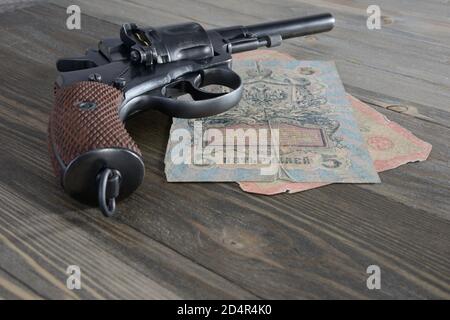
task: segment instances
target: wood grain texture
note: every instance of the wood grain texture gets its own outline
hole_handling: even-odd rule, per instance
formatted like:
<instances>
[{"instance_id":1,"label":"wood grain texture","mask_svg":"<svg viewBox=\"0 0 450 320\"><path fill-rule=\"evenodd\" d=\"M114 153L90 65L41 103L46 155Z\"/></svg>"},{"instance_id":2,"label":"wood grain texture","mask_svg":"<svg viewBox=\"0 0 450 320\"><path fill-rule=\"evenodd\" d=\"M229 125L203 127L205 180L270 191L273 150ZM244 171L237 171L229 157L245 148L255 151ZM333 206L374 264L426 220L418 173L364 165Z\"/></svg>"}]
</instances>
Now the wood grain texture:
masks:
<instances>
[{"instance_id":1,"label":"wood grain texture","mask_svg":"<svg viewBox=\"0 0 450 320\"><path fill-rule=\"evenodd\" d=\"M450 46L445 2L408 1L409 7L403 10L400 2L382 1L386 24L381 31L369 32L365 27L365 9L368 4L363 1L251 1L143 1L65 1L46 3L0 14L0 60L3 79L0 93L0 298L51 299L142 298L157 299L206 298L450 298L450 182L449 145L450 124L448 65ZM128 199L120 203L117 218L105 220L95 208L84 207L64 194L52 175L45 142L48 115L52 106L52 84L55 77L54 62L58 57L78 55L104 37L117 34L120 23L129 21L157 25L196 19L208 26L252 23L329 10L336 14L339 26L331 33L288 42L278 49L299 58L336 60L347 90L433 145L432 157L426 162L407 165L381 174L381 185L333 185L293 195L260 196L243 193L234 183L169 184L164 179L163 160L171 119L157 112L149 112L128 122L127 127L143 153L147 172L142 186ZM81 31L70 31L65 28L65 7L69 3L80 4L83 14ZM82 291L66 290L66 267L73 263L82 268ZM366 289L366 268L373 263L382 268L382 290L372 291Z\"/></svg>"}]
</instances>

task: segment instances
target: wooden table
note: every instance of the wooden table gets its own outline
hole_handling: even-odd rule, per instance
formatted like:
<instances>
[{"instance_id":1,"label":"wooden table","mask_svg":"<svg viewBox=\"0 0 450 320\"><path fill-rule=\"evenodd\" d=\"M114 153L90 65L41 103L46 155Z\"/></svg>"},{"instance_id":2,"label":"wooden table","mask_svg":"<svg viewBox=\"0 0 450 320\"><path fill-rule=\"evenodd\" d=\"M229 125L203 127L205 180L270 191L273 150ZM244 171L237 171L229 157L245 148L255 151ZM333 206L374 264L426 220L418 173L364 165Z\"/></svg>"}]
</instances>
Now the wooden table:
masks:
<instances>
[{"instance_id":1,"label":"wooden table","mask_svg":"<svg viewBox=\"0 0 450 320\"><path fill-rule=\"evenodd\" d=\"M383 12L382 30L366 29L366 8L372 1L306 0L269 1L213 0L116 1L56 0L52 3L37 1L18 1L0 5L0 200L0 298L339 298L450 298L450 171L449 164L450 110L450 5L448 1L377 1ZM47 119L53 103L52 86L56 74L54 63L58 57L78 55L104 37L117 35L120 23L132 21L146 25L159 25L195 20L209 27L254 23L328 11L336 14L337 26L333 32L290 41L276 49L302 59L335 60L347 90L434 146L429 160L404 166L381 174L382 185L333 185L293 195L261 196L244 193L235 183L166 183L163 161L171 118L156 112L150 112L129 122L127 126L143 152L147 172L142 186L129 198L121 203L116 218L105 219L96 208L84 206L65 195L52 174L48 158L46 141ZM82 14L82 30L67 30L66 25L66 7L72 3L80 5ZM66 287L66 269L70 264L81 267L82 290L69 291ZM368 290L366 268L373 263L381 267L382 290Z\"/></svg>"}]
</instances>

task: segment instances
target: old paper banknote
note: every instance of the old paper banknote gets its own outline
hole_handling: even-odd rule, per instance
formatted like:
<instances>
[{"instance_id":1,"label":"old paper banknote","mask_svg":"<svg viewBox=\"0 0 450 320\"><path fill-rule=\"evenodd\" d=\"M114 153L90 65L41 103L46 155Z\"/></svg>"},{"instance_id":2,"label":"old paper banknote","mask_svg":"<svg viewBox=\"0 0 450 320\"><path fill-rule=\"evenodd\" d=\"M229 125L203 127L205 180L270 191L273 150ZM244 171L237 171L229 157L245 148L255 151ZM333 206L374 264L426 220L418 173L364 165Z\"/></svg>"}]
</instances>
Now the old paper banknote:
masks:
<instances>
[{"instance_id":1,"label":"old paper banknote","mask_svg":"<svg viewBox=\"0 0 450 320\"><path fill-rule=\"evenodd\" d=\"M432 145L416 137L410 132L396 123L389 120L383 115L357 99L349 95L349 99L353 107L355 116L360 127L363 136L368 146L369 151L373 159L376 170L380 172L392 169L409 162L423 161L427 159L431 151ZM307 190L326 185L328 183L310 183L292 182L280 180L273 182L266 183L244 182L239 183L240 187L245 191L255 193L270 195L285 192L293 193Z\"/></svg>"},{"instance_id":2,"label":"old paper banknote","mask_svg":"<svg viewBox=\"0 0 450 320\"><path fill-rule=\"evenodd\" d=\"M298 61L288 56L271 51L259 51L242 55L234 61L233 69L243 78L245 89L243 98L239 105L220 115L201 119L173 119L165 160L165 170L168 181L274 181L281 179L294 182L322 182L373 183L380 181L357 124L334 63L321 61Z\"/></svg>"}]
</instances>

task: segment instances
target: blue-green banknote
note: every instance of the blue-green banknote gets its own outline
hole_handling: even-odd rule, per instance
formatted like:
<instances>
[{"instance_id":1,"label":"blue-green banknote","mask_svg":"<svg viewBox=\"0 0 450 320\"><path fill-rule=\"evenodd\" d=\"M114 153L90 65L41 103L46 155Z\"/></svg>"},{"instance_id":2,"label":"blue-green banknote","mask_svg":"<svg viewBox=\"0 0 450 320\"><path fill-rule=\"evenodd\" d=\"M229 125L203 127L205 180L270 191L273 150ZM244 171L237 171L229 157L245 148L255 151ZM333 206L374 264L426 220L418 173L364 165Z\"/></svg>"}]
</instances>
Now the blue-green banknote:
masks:
<instances>
[{"instance_id":1,"label":"blue-green banknote","mask_svg":"<svg viewBox=\"0 0 450 320\"><path fill-rule=\"evenodd\" d=\"M260 51L256 54L244 54L237 57L234 61L233 69L243 78L245 88L242 100L239 105L222 114L202 119L173 119L165 160L165 173L169 182L205 181L267 181L284 180L298 182L373 183L379 182L379 178L354 117L353 112L333 62L319 61L299 61L273 51ZM210 90L225 90L217 87Z\"/></svg>"}]
</instances>

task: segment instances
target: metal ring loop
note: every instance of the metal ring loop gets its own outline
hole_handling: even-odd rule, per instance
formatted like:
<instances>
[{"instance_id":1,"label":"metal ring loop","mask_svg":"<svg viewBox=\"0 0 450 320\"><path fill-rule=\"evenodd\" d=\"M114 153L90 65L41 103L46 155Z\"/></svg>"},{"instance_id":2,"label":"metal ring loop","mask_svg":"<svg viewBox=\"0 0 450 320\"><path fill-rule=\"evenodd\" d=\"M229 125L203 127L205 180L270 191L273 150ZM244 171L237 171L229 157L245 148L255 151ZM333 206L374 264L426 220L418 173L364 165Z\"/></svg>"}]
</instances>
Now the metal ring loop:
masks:
<instances>
[{"instance_id":1,"label":"metal ring loop","mask_svg":"<svg viewBox=\"0 0 450 320\"><path fill-rule=\"evenodd\" d=\"M112 177L117 174L120 176L120 173L116 170L112 170L106 167L100 174L98 192L98 201L100 209L106 217L110 217L115 213L116 203L115 198L106 199L106 192L108 180L111 176Z\"/></svg>"}]
</instances>

